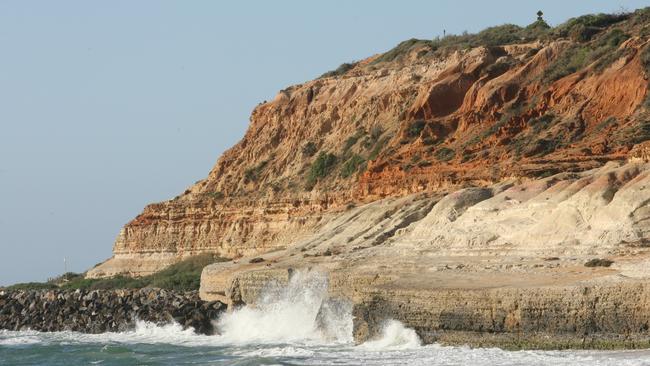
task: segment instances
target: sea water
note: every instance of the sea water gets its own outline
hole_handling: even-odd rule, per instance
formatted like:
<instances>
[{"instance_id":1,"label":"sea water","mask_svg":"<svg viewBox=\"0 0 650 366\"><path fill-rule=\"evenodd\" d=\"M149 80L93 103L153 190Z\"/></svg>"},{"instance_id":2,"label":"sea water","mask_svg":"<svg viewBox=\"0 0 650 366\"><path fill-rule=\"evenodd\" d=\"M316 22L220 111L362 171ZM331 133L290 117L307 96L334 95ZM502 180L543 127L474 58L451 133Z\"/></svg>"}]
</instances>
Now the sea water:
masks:
<instances>
[{"instance_id":1,"label":"sea water","mask_svg":"<svg viewBox=\"0 0 650 366\"><path fill-rule=\"evenodd\" d=\"M650 365L650 351L506 351L495 348L450 347L437 345L422 345L415 332L396 321L387 321L379 338L357 345L353 344L351 307L341 303L327 302L327 285L325 277L315 272L303 272L293 276L288 285L271 285L264 290L256 307L245 307L223 315L216 323L222 334L213 336L199 335L177 324L159 325L138 321L134 330L120 333L86 334L72 332L0 331L0 365L277 365L554 365Z\"/></svg>"}]
</instances>

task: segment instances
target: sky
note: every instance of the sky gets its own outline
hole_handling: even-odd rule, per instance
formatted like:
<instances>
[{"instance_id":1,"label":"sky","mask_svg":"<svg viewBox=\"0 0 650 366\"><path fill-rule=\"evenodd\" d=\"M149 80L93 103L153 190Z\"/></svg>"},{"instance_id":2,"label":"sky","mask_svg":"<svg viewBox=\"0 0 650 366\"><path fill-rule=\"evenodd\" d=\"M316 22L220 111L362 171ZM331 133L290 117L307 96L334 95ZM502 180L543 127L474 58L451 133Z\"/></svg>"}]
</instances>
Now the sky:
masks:
<instances>
[{"instance_id":1,"label":"sky","mask_svg":"<svg viewBox=\"0 0 650 366\"><path fill-rule=\"evenodd\" d=\"M110 256L113 242L121 227L140 212L146 204L172 198L207 174L220 154L243 136L253 107L263 100L271 100L280 89L314 78L342 63L357 60L384 51L409 38L429 39L446 33L476 32L488 26L510 23L526 25L535 20L537 10L543 10L546 21L554 26L574 16L598 12L614 12L650 6L650 1L523 1L519 0L465 1L243 1L61 1L0 0L0 285L30 281L42 281L66 271L82 272Z\"/></svg>"}]
</instances>

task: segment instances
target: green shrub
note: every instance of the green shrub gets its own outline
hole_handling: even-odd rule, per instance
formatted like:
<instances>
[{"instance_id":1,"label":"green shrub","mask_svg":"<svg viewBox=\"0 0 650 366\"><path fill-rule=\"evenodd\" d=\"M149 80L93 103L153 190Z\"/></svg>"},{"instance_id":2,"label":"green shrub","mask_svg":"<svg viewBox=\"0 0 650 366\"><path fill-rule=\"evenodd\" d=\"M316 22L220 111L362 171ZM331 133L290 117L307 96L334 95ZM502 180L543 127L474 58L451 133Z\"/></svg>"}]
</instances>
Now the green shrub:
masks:
<instances>
[{"instance_id":1,"label":"green shrub","mask_svg":"<svg viewBox=\"0 0 650 366\"><path fill-rule=\"evenodd\" d=\"M361 129L359 129L355 134L349 137L348 138L345 143L344 146L343 150L346 151L356 144L358 140L366 134L365 130Z\"/></svg>"},{"instance_id":2,"label":"green shrub","mask_svg":"<svg viewBox=\"0 0 650 366\"><path fill-rule=\"evenodd\" d=\"M370 136L374 141L378 141L383 132L381 126L376 124L376 125L373 126L370 131Z\"/></svg>"},{"instance_id":3,"label":"green shrub","mask_svg":"<svg viewBox=\"0 0 650 366\"><path fill-rule=\"evenodd\" d=\"M586 41L590 40L592 36L603 30L604 28L616 23L620 22L629 18L629 14L591 14L569 19L568 21L558 26L553 30L553 34L557 37L571 37L579 41Z\"/></svg>"},{"instance_id":4,"label":"green shrub","mask_svg":"<svg viewBox=\"0 0 650 366\"><path fill-rule=\"evenodd\" d=\"M512 68L516 63L512 58L508 58L491 64L487 66L484 70L486 74L492 77L496 77L504 73Z\"/></svg>"},{"instance_id":5,"label":"green shrub","mask_svg":"<svg viewBox=\"0 0 650 366\"><path fill-rule=\"evenodd\" d=\"M587 62L591 59L590 50L588 47L582 46L575 46L570 47L560 54L560 56L545 69L541 79L545 82L549 83L576 72L585 66Z\"/></svg>"},{"instance_id":6,"label":"green shrub","mask_svg":"<svg viewBox=\"0 0 650 366\"><path fill-rule=\"evenodd\" d=\"M640 57L640 59L645 69L646 73L649 77L650 75L650 46L646 46L642 51Z\"/></svg>"},{"instance_id":7,"label":"green shrub","mask_svg":"<svg viewBox=\"0 0 650 366\"><path fill-rule=\"evenodd\" d=\"M610 48L617 47L626 40L630 38L630 35L626 33L620 29L613 29L604 36L598 43L600 45L606 45L610 47Z\"/></svg>"},{"instance_id":8,"label":"green shrub","mask_svg":"<svg viewBox=\"0 0 650 366\"><path fill-rule=\"evenodd\" d=\"M303 156L310 157L314 155L318 150L316 144L313 142L309 141L303 146L302 151Z\"/></svg>"},{"instance_id":9,"label":"green shrub","mask_svg":"<svg viewBox=\"0 0 650 366\"><path fill-rule=\"evenodd\" d=\"M81 279L85 276L84 275L80 273L71 272L68 272L56 277L48 279L47 283L58 285L68 282L76 280Z\"/></svg>"},{"instance_id":10,"label":"green shrub","mask_svg":"<svg viewBox=\"0 0 650 366\"><path fill-rule=\"evenodd\" d=\"M384 137L376 142L373 148L373 149L368 156L368 160L375 160L383 149L389 140L389 137Z\"/></svg>"},{"instance_id":11,"label":"green shrub","mask_svg":"<svg viewBox=\"0 0 650 366\"><path fill-rule=\"evenodd\" d=\"M609 267L615 262L611 261L613 260L596 258L590 260L583 265L586 267Z\"/></svg>"},{"instance_id":12,"label":"green shrub","mask_svg":"<svg viewBox=\"0 0 650 366\"><path fill-rule=\"evenodd\" d=\"M411 121L407 129L406 133L408 137L412 139L415 138L419 137L422 131L426 125L426 122L422 120Z\"/></svg>"},{"instance_id":13,"label":"green shrub","mask_svg":"<svg viewBox=\"0 0 650 366\"><path fill-rule=\"evenodd\" d=\"M245 170L244 174L245 182L253 182L257 180L257 177L254 170L255 169L249 168Z\"/></svg>"},{"instance_id":14,"label":"green shrub","mask_svg":"<svg viewBox=\"0 0 650 366\"><path fill-rule=\"evenodd\" d=\"M487 28L480 32L475 34L470 34L466 32L460 35L448 35L444 37L434 39L432 43L432 49L437 50L449 52L449 51L467 49L480 46L491 47L523 42L527 42L546 38L552 28L543 20L538 20L523 28L513 24L506 24Z\"/></svg>"},{"instance_id":15,"label":"green shrub","mask_svg":"<svg viewBox=\"0 0 650 366\"><path fill-rule=\"evenodd\" d=\"M31 290L43 290L59 288L57 286L51 283L33 282L28 282L26 283L20 283L9 286L4 289L8 291Z\"/></svg>"},{"instance_id":16,"label":"green shrub","mask_svg":"<svg viewBox=\"0 0 650 366\"><path fill-rule=\"evenodd\" d=\"M504 24L504 25L489 27L476 34L473 47L481 45L482 46L494 46L510 44L521 41L521 34L522 28L513 24Z\"/></svg>"},{"instance_id":17,"label":"green shrub","mask_svg":"<svg viewBox=\"0 0 650 366\"><path fill-rule=\"evenodd\" d=\"M650 77L650 46L646 46L642 51L640 57L641 62L645 69L646 76ZM646 108L650 109L650 92L647 92L646 95L645 104Z\"/></svg>"},{"instance_id":18,"label":"green shrub","mask_svg":"<svg viewBox=\"0 0 650 366\"><path fill-rule=\"evenodd\" d=\"M337 158L334 154L323 152L321 152L311 166L308 174L307 181L308 186L313 186L319 180L327 176L332 170L336 164Z\"/></svg>"},{"instance_id":19,"label":"green shrub","mask_svg":"<svg viewBox=\"0 0 650 366\"><path fill-rule=\"evenodd\" d=\"M32 283L18 284L7 287L7 290L28 290L55 289L59 288L66 289L106 289L137 288L152 287L172 290L183 291L199 290L200 276L204 267L215 262L228 261L229 259L221 258L211 254L202 254L187 258L164 269L151 275L137 278L120 275L106 278L90 279L83 278L82 274L68 273L44 283Z\"/></svg>"},{"instance_id":20,"label":"green shrub","mask_svg":"<svg viewBox=\"0 0 650 366\"><path fill-rule=\"evenodd\" d=\"M482 140L497 133L500 128L505 125L508 121L508 116L504 115L500 120L496 122L491 126L482 132L479 137L479 140Z\"/></svg>"},{"instance_id":21,"label":"green shrub","mask_svg":"<svg viewBox=\"0 0 650 366\"><path fill-rule=\"evenodd\" d=\"M638 9L631 14L632 20L632 24L637 25L642 24L644 25L650 23L650 7L646 7L644 8ZM643 30L648 30L648 27L644 27Z\"/></svg>"},{"instance_id":22,"label":"green shrub","mask_svg":"<svg viewBox=\"0 0 650 366\"><path fill-rule=\"evenodd\" d=\"M531 119L527 122L531 125L533 130L533 134L538 135L542 131L548 128L555 118L555 115L551 113L547 113L539 117Z\"/></svg>"},{"instance_id":23,"label":"green shrub","mask_svg":"<svg viewBox=\"0 0 650 366\"><path fill-rule=\"evenodd\" d=\"M530 41L543 39L547 37L549 33L552 29L551 26L542 19L538 19L523 29L519 32L520 36L526 41Z\"/></svg>"},{"instance_id":24,"label":"green shrub","mask_svg":"<svg viewBox=\"0 0 650 366\"><path fill-rule=\"evenodd\" d=\"M63 285L62 288L104 289L127 288L136 288L151 287L181 291L198 290L200 282L200 276L204 267L215 262L228 261L229 259L221 258L211 254L202 254L190 257L151 275L137 278L129 277L120 275L108 278L92 279L84 279L73 281Z\"/></svg>"},{"instance_id":25,"label":"green shrub","mask_svg":"<svg viewBox=\"0 0 650 366\"><path fill-rule=\"evenodd\" d=\"M344 63L340 65L337 69L330 71L327 72L321 75L319 78L323 78L340 76L345 74L350 70L354 68L357 64L357 62L353 62L351 63Z\"/></svg>"},{"instance_id":26,"label":"green shrub","mask_svg":"<svg viewBox=\"0 0 650 366\"><path fill-rule=\"evenodd\" d=\"M216 192L206 192L205 195L210 198L214 200L220 200L224 198L224 194L223 193L219 191L214 191Z\"/></svg>"},{"instance_id":27,"label":"green shrub","mask_svg":"<svg viewBox=\"0 0 650 366\"><path fill-rule=\"evenodd\" d=\"M161 271L149 276L150 286L153 287L177 290L198 289L200 285L200 279L201 273L204 267L217 261L224 261L228 260L217 257L208 254L191 257L168 267Z\"/></svg>"},{"instance_id":28,"label":"green shrub","mask_svg":"<svg viewBox=\"0 0 650 366\"><path fill-rule=\"evenodd\" d=\"M136 278L120 275L117 276L97 279L82 279L70 282L61 286L62 288L67 289L109 289L132 288L140 288L147 287L150 283L146 280L149 276L140 278Z\"/></svg>"},{"instance_id":29,"label":"green shrub","mask_svg":"<svg viewBox=\"0 0 650 366\"><path fill-rule=\"evenodd\" d=\"M476 155L471 152L466 150L464 151L463 152L461 158L461 163L464 163L469 161L473 159L475 156Z\"/></svg>"},{"instance_id":30,"label":"green shrub","mask_svg":"<svg viewBox=\"0 0 650 366\"><path fill-rule=\"evenodd\" d=\"M558 137L550 139L546 138L542 138L538 139L523 152L526 157L545 155L549 154L553 152L562 145L561 138Z\"/></svg>"},{"instance_id":31,"label":"green shrub","mask_svg":"<svg viewBox=\"0 0 650 366\"><path fill-rule=\"evenodd\" d=\"M355 135L353 136L349 136L344 145L344 151L348 150L349 149L356 144L359 138L359 137Z\"/></svg>"},{"instance_id":32,"label":"green shrub","mask_svg":"<svg viewBox=\"0 0 650 366\"><path fill-rule=\"evenodd\" d=\"M538 178L544 178L552 176L559 173L560 172L558 169L554 168L547 168L549 169L545 169L537 171L532 173L532 176Z\"/></svg>"},{"instance_id":33,"label":"green shrub","mask_svg":"<svg viewBox=\"0 0 650 366\"><path fill-rule=\"evenodd\" d=\"M619 29L614 29L609 32L598 40L595 44L595 48L592 54L592 58L595 62L595 66L596 71L601 72L617 60L623 57L630 52L633 52L629 49L619 49L620 44L631 37L630 35Z\"/></svg>"},{"instance_id":34,"label":"green shrub","mask_svg":"<svg viewBox=\"0 0 650 366\"><path fill-rule=\"evenodd\" d=\"M401 58L415 48L423 46L427 49L431 51L436 50L433 46L433 42L431 41L412 38L412 39L407 40L400 43L394 48L379 56L371 62L374 64L384 62L391 62Z\"/></svg>"},{"instance_id":35,"label":"green shrub","mask_svg":"<svg viewBox=\"0 0 650 366\"><path fill-rule=\"evenodd\" d=\"M650 140L650 121L645 121L636 124L627 128L621 132L623 135L622 139L621 139L623 143L631 145L640 143L646 141Z\"/></svg>"},{"instance_id":36,"label":"green shrub","mask_svg":"<svg viewBox=\"0 0 650 366\"><path fill-rule=\"evenodd\" d=\"M259 176L267 165L268 165L269 160L266 160L261 162L256 166L255 167L246 169L244 173L245 182L254 182L258 180Z\"/></svg>"},{"instance_id":37,"label":"green shrub","mask_svg":"<svg viewBox=\"0 0 650 366\"><path fill-rule=\"evenodd\" d=\"M351 176L358 171L361 166L366 162L364 158L356 154L355 154L350 158L342 165L340 174L342 178L347 178Z\"/></svg>"},{"instance_id":38,"label":"green shrub","mask_svg":"<svg viewBox=\"0 0 650 366\"><path fill-rule=\"evenodd\" d=\"M438 161L447 161L452 160L455 156L455 152L453 149L446 147L441 147L435 151L434 155Z\"/></svg>"},{"instance_id":39,"label":"green shrub","mask_svg":"<svg viewBox=\"0 0 650 366\"><path fill-rule=\"evenodd\" d=\"M424 145L428 146L440 144L441 140L437 140L430 137L425 137L422 141Z\"/></svg>"},{"instance_id":40,"label":"green shrub","mask_svg":"<svg viewBox=\"0 0 650 366\"><path fill-rule=\"evenodd\" d=\"M615 61L624 56L630 50L624 49L618 49L621 43L631 36L620 29L613 29L590 43L573 45L567 49L553 62L547 68L544 72L542 78L544 82L549 83L576 72L585 67L593 63L596 71L601 72Z\"/></svg>"},{"instance_id":41,"label":"green shrub","mask_svg":"<svg viewBox=\"0 0 650 366\"><path fill-rule=\"evenodd\" d=\"M594 127L594 132L600 132L605 129L614 124L618 121L617 120L615 117L610 117L604 120Z\"/></svg>"}]
</instances>

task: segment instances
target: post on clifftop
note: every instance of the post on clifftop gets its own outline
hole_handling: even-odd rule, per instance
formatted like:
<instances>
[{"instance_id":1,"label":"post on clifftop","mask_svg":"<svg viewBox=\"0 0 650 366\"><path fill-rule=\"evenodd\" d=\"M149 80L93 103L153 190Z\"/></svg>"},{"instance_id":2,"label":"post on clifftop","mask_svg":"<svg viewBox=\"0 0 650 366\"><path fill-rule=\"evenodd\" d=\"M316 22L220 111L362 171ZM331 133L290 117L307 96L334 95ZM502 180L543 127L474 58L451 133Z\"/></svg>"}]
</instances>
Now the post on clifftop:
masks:
<instances>
[{"instance_id":1,"label":"post on clifftop","mask_svg":"<svg viewBox=\"0 0 650 366\"><path fill-rule=\"evenodd\" d=\"M537 14L536 12L537 16L537 20L539 21L543 21L543 12L540 10L538 10Z\"/></svg>"}]
</instances>

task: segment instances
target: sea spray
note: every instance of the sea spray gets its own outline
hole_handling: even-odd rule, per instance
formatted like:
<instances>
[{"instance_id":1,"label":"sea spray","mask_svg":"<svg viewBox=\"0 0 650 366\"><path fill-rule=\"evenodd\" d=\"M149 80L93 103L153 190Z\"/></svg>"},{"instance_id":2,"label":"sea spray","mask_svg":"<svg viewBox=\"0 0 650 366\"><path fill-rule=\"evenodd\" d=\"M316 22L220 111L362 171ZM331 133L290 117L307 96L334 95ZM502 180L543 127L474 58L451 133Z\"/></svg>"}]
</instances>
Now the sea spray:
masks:
<instances>
[{"instance_id":1,"label":"sea spray","mask_svg":"<svg viewBox=\"0 0 650 366\"><path fill-rule=\"evenodd\" d=\"M185 328L174 322L162 325L144 321L137 320L134 329L122 332L108 332L96 334L81 333L71 331L41 332L32 330L14 331L0 330L0 346L5 346L27 344L41 344L45 345L53 343L72 344L82 343L87 344L99 344L103 345L114 344L171 344L183 346L210 346L214 345L215 336L197 334L192 328Z\"/></svg>"},{"instance_id":2,"label":"sea spray","mask_svg":"<svg viewBox=\"0 0 650 366\"><path fill-rule=\"evenodd\" d=\"M421 341L414 330L406 327L400 322L396 320L387 320L383 326L381 336L377 339L368 341L360 345L359 348L366 350L396 350L415 349L421 347Z\"/></svg>"},{"instance_id":3,"label":"sea spray","mask_svg":"<svg viewBox=\"0 0 650 366\"><path fill-rule=\"evenodd\" d=\"M230 313L223 314L216 324L222 341L241 344L260 343L332 343L346 343L352 341L352 324L351 307L346 301L329 299L327 275L316 271L296 271L285 285L275 282L270 283L263 289L260 297L255 306L245 306Z\"/></svg>"}]
</instances>

